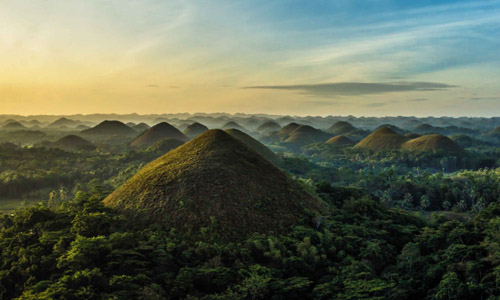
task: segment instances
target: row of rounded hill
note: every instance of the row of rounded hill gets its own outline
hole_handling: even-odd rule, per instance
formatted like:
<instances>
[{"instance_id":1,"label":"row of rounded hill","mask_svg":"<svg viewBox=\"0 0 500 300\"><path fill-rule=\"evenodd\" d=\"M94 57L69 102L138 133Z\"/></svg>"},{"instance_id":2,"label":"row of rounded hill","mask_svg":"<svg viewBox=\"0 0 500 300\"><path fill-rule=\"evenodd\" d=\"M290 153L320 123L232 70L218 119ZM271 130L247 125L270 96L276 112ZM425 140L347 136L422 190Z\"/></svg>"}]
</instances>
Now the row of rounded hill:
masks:
<instances>
[{"instance_id":1,"label":"row of rounded hill","mask_svg":"<svg viewBox=\"0 0 500 300\"><path fill-rule=\"evenodd\" d=\"M267 144L280 146L293 151L297 151L306 146L317 143L324 143L333 148L351 147L376 151L395 149L414 151L426 150L431 151L459 151L467 147L482 145L486 143L470 133L473 129L453 126L441 127L423 123L417 120L409 121L407 125L416 125L411 129L398 127L391 124L383 124L372 130L355 126L348 121L338 121L320 129L310 125L297 122L291 122L282 126L282 122L295 119L290 117L286 117L274 119L253 117L245 119L244 125L225 117L225 123L217 127L204 125L190 120L172 120L176 123L165 122L161 118L156 120L160 122L152 127L143 122L137 123L126 123L119 121L104 121L92 127L84 125L80 121L63 118L54 121L47 126L53 128L60 126L74 126L69 136L61 136L54 142L48 142L44 140L47 131L41 130L31 130L19 122L12 119L5 121L1 128L14 135L24 136L26 140L35 140L47 147L56 147L73 151L95 149L94 144L100 144L114 138L120 140L128 139L129 146L134 149L141 149L149 147L165 139L174 140L169 142L172 147L190 140L211 128L230 129L236 129L249 135ZM500 136L500 126L487 132L488 137ZM36 124L35 120L31 120L31 124ZM253 126L249 129L250 122Z\"/></svg>"},{"instance_id":2,"label":"row of rounded hill","mask_svg":"<svg viewBox=\"0 0 500 300\"><path fill-rule=\"evenodd\" d=\"M325 143L335 148L351 147L379 151L395 149L402 149L412 151L462 151L462 147L450 138L439 134L430 134L421 136L415 133L402 134L389 126L383 126L371 133L358 129L346 122L337 122L325 131L306 125L291 123L283 127L275 123L267 122L261 128L265 133L259 138L266 144L281 144L293 150L301 149L301 147L317 143ZM97 137L110 136L131 137L130 147L136 149L143 149L154 145L162 141L174 148L199 135L209 130L209 128L199 123L194 123L188 126L183 132L166 122L162 122L144 131L139 136L134 129L119 121L105 121L92 128L81 131L80 136L72 135L63 138L53 144L53 146L65 149L78 148L85 150L92 149L91 143L87 139L91 140ZM245 129L235 125L222 128L230 131L244 133Z\"/></svg>"}]
</instances>

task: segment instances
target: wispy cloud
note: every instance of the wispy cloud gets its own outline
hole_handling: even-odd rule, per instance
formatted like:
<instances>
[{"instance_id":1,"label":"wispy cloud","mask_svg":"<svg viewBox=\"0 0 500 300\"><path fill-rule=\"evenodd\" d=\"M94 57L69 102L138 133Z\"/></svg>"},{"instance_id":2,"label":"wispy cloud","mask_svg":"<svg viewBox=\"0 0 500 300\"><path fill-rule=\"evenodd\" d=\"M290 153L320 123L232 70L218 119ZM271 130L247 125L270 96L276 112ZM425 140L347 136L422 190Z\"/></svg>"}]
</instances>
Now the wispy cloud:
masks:
<instances>
[{"instance_id":1,"label":"wispy cloud","mask_svg":"<svg viewBox=\"0 0 500 300\"><path fill-rule=\"evenodd\" d=\"M261 89L284 90L295 91L306 95L327 97L344 96L355 96L401 92L430 91L440 91L456 87L458 86L441 83L429 82L403 82L381 83L340 82L338 83L302 84L296 85L271 85L253 86L243 87L246 89Z\"/></svg>"},{"instance_id":2,"label":"wispy cloud","mask_svg":"<svg viewBox=\"0 0 500 300\"><path fill-rule=\"evenodd\" d=\"M457 98L463 100L478 101L495 101L500 100L500 97L459 97Z\"/></svg>"}]
</instances>

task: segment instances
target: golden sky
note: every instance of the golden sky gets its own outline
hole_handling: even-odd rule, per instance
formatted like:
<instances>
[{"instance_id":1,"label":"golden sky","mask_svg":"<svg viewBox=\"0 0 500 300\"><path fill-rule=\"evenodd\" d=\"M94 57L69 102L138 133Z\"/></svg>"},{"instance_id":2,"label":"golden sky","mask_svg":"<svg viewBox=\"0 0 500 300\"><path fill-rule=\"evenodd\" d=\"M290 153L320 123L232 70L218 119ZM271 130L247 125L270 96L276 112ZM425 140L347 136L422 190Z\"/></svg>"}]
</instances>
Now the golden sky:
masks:
<instances>
[{"instance_id":1,"label":"golden sky","mask_svg":"<svg viewBox=\"0 0 500 300\"><path fill-rule=\"evenodd\" d=\"M332 4L292 1L275 2L261 1L237 3L233 1L29 1L0 1L0 114L153 113L201 112L236 112L311 115L450 115L493 116L500 112L500 54L496 50L500 43L499 1L487 1L475 4L453 1L437 1L395 6L389 1L377 1L377 6L361 1L339 1Z\"/></svg>"}]
</instances>

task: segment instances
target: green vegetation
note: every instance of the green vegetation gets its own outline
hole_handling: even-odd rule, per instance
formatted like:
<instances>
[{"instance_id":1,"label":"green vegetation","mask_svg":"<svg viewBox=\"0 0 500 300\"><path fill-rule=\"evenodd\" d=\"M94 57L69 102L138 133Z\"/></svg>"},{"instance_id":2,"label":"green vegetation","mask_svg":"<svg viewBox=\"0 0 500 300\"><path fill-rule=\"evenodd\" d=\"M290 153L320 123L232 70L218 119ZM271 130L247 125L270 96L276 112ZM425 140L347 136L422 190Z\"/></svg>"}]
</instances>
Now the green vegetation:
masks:
<instances>
[{"instance_id":1,"label":"green vegetation","mask_svg":"<svg viewBox=\"0 0 500 300\"><path fill-rule=\"evenodd\" d=\"M372 133L355 145L355 148L372 150L373 151L380 151L394 149L398 148L407 141L407 138L399 133L388 127L381 127Z\"/></svg>"},{"instance_id":2,"label":"green vegetation","mask_svg":"<svg viewBox=\"0 0 500 300\"><path fill-rule=\"evenodd\" d=\"M352 146L355 144L354 141L343 135L339 135L329 139L324 143L330 145L333 147L339 147L337 148Z\"/></svg>"},{"instance_id":3,"label":"green vegetation","mask_svg":"<svg viewBox=\"0 0 500 300\"><path fill-rule=\"evenodd\" d=\"M230 134L220 130L211 130L161 157L144 167L133 177L104 200L105 205L119 209L132 215L143 214L161 224L186 232L196 232L205 227L219 226L218 234L225 238L245 237L254 232L280 231L289 226L305 215L305 210L317 210L320 205L318 201L272 164Z\"/></svg>"},{"instance_id":4,"label":"green vegetation","mask_svg":"<svg viewBox=\"0 0 500 300\"><path fill-rule=\"evenodd\" d=\"M459 145L449 138L438 134L432 134L415 138L408 141L401 145L401 149L412 151L431 151L436 152L440 151L457 152L462 152L463 150Z\"/></svg>"},{"instance_id":5,"label":"green vegetation","mask_svg":"<svg viewBox=\"0 0 500 300\"><path fill-rule=\"evenodd\" d=\"M99 123L103 116L68 118L39 116L35 119L5 116L1 124L20 123L25 129L0 129L0 299L402 299L500 299L500 139L491 131L500 124L500 119L424 118L285 117L204 115L176 116L153 115L146 119L131 115L119 122L103 122L96 126L100 134L79 133L77 128ZM208 130L196 121L214 127L234 121L256 131L243 132L237 129ZM184 128L191 142L164 137L165 131L179 133ZM154 132L165 125L154 126L155 130L143 131L156 121L172 123L156 137ZM148 141L139 147L129 146L139 136Z\"/></svg>"}]
</instances>

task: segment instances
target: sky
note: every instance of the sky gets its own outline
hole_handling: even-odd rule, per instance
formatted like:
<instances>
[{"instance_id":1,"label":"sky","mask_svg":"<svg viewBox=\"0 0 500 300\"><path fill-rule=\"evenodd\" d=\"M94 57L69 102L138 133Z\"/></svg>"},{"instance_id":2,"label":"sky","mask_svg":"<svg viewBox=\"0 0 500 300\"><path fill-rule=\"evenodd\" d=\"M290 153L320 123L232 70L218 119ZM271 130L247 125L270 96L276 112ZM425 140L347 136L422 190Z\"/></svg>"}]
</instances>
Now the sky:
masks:
<instances>
[{"instance_id":1,"label":"sky","mask_svg":"<svg viewBox=\"0 0 500 300\"><path fill-rule=\"evenodd\" d=\"M161 113L197 112L260 113L301 115L410 116L500 116L500 0L470 1L401 1L378 0L294 1L290 0L270 1L259 0L245 1L200 0L186 1L141 0L131 1L109 0L62 1L2 0L0 6L0 114Z\"/></svg>"}]
</instances>

